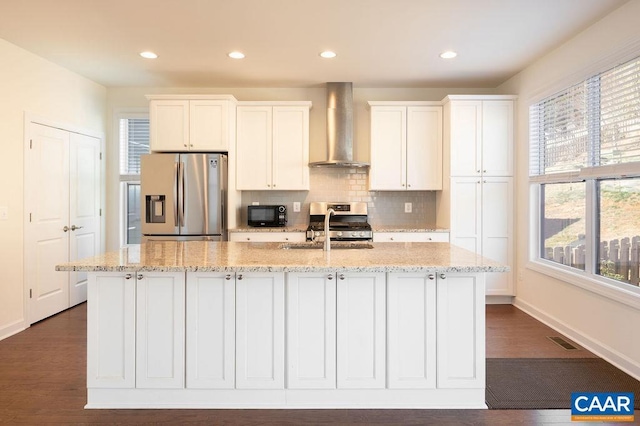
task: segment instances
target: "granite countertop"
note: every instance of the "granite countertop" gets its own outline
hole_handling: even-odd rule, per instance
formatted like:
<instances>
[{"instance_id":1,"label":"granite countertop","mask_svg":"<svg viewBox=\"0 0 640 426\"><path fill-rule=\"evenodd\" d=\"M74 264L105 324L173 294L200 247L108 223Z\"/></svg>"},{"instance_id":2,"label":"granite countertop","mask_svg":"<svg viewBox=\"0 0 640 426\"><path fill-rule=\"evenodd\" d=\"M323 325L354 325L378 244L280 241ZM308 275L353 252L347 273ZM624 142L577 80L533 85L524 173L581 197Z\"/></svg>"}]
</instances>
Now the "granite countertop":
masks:
<instances>
[{"instance_id":1,"label":"granite countertop","mask_svg":"<svg viewBox=\"0 0 640 426\"><path fill-rule=\"evenodd\" d=\"M306 232L307 228L307 225L293 225L295 226L273 227L243 227L231 229L228 230L229 233L244 232Z\"/></svg>"},{"instance_id":2,"label":"granite countertop","mask_svg":"<svg viewBox=\"0 0 640 426\"><path fill-rule=\"evenodd\" d=\"M445 272L506 272L510 268L448 243L368 243L374 248L366 249L342 249L334 248L328 252L318 249L285 249L281 247L311 243L261 243L188 241L184 242L168 241L153 241L139 245L134 245L101 255L55 266L57 271L99 271L128 272L146 271L167 272L190 271L231 272L336 272L417 272L422 271Z\"/></svg>"}]
</instances>

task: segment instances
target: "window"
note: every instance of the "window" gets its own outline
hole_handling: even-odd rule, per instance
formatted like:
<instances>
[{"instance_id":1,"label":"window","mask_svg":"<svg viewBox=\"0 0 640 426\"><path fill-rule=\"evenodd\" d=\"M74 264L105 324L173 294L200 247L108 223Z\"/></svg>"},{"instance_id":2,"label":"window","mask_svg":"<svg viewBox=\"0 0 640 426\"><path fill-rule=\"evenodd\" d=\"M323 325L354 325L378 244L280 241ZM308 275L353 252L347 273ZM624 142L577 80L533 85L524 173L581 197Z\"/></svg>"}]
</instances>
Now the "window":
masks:
<instances>
[{"instance_id":1,"label":"window","mask_svg":"<svg viewBox=\"0 0 640 426\"><path fill-rule=\"evenodd\" d=\"M532 203L539 210L539 250L536 258L556 265L569 271L582 271L600 280L627 288L639 286L640 216L640 57L592 77L535 104L530 107L530 182L538 187L539 198Z\"/></svg>"},{"instance_id":2,"label":"window","mask_svg":"<svg viewBox=\"0 0 640 426\"><path fill-rule=\"evenodd\" d=\"M121 114L118 118L118 128L120 152L121 211L122 243L127 244L137 244L141 242L140 176L140 156L149 152L149 120L147 114Z\"/></svg>"}]
</instances>

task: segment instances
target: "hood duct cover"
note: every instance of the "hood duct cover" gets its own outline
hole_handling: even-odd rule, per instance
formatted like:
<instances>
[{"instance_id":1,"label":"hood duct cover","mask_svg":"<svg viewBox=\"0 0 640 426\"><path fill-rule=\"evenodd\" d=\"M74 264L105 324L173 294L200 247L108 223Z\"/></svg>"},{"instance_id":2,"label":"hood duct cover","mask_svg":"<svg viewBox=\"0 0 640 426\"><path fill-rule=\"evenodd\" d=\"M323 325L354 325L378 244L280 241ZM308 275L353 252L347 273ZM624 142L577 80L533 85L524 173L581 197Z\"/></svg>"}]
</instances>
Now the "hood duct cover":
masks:
<instances>
[{"instance_id":1,"label":"hood duct cover","mask_svg":"<svg viewBox=\"0 0 640 426\"><path fill-rule=\"evenodd\" d=\"M311 167L369 167L368 163L354 161L353 156L353 107L352 82L333 82L327 84L327 160L323 161L310 163Z\"/></svg>"}]
</instances>

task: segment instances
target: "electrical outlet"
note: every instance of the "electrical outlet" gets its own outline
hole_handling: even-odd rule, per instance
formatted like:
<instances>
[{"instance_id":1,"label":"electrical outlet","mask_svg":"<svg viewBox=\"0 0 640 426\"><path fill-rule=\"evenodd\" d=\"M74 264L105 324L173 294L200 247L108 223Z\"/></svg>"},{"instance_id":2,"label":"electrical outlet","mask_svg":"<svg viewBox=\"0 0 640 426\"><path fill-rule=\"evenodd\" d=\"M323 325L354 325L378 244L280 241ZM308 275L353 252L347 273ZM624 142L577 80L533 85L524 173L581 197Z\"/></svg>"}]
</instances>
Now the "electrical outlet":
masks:
<instances>
[{"instance_id":1,"label":"electrical outlet","mask_svg":"<svg viewBox=\"0 0 640 426\"><path fill-rule=\"evenodd\" d=\"M0 220L8 220L8 207L6 206L0 206Z\"/></svg>"},{"instance_id":2,"label":"electrical outlet","mask_svg":"<svg viewBox=\"0 0 640 426\"><path fill-rule=\"evenodd\" d=\"M410 202L406 202L404 206L404 212L407 213L411 213L412 211L412 203Z\"/></svg>"},{"instance_id":3,"label":"electrical outlet","mask_svg":"<svg viewBox=\"0 0 640 426\"><path fill-rule=\"evenodd\" d=\"M257 206L258 204L259 206L259 202L255 201L253 201L252 204L253 205Z\"/></svg>"},{"instance_id":4,"label":"electrical outlet","mask_svg":"<svg viewBox=\"0 0 640 426\"><path fill-rule=\"evenodd\" d=\"M293 202L293 212L300 212L300 202Z\"/></svg>"}]
</instances>

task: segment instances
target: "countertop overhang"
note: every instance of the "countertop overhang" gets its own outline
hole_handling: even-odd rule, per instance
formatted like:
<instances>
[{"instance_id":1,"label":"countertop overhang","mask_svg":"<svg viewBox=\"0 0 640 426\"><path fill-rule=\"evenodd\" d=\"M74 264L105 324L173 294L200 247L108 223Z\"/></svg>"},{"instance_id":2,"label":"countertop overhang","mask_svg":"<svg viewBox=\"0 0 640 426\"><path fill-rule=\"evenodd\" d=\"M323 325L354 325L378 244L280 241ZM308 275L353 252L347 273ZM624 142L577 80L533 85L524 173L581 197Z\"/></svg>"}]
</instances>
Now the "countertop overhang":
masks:
<instances>
[{"instance_id":1,"label":"countertop overhang","mask_svg":"<svg viewBox=\"0 0 640 426\"><path fill-rule=\"evenodd\" d=\"M112 272L194 272L198 271L205 272L421 272L425 271L442 272L508 272L509 267L448 243L399 243L395 242L373 243L372 249L334 249L328 252L318 249L305 249L289 250L281 248L283 243L216 242L194 241L154 241L139 245L133 245L101 255L55 266L57 271Z\"/></svg>"}]
</instances>

